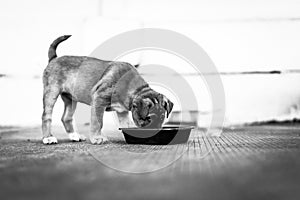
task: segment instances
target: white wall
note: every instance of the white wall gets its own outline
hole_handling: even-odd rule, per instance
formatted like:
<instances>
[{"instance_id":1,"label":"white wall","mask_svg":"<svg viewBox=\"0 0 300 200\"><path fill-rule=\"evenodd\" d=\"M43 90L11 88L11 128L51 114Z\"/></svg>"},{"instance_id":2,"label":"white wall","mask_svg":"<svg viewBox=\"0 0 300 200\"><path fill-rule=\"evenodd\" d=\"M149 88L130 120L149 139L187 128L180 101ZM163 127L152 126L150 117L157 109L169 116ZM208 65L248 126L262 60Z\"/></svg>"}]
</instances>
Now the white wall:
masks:
<instances>
[{"instance_id":1,"label":"white wall","mask_svg":"<svg viewBox=\"0 0 300 200\"><path fill-rule=\"evenodd\" d=\"M47 63L47 51L50 43L58 36L71 33L73 37L59 46L57 55L87 55L103 41L112 36L124 31L145 27L152 27L170 29L184 34L194 40L205 49L220 71L277 70L300 69L300 59L298 55L300 51L300 41L299 37L300 29L300 2L296 0L266 0L262 1L254 0L189 0L185 1L175 0L154 1L138 0L46 0L42 1L34 0L1 0L0 5L0 22L1 26L0 37L0 52L1 58L0 73L9 74L11 78L0 78L0 85L1 96L0 103L0 124L31 125L40 123L42 86L39 77ZM274 118L278 119L299 117L299 77L296 73L287 75L243 76L222 76L226 95L226 120L228 124L270 119ZM141 59L135 55L136 62L141 61L145 64L154 63L162 63L176 67L173 57L161 59L161 55L144 54ZM204 86L197 87L203 83L193 82L199 92L199 105L201 111L213 111ZM60 117L62 110L62 104L59 100L54 115L54 123L60 123ZM135 62L133 58L123 57L131 62ZM81 119L88 121L85 116Z\"/></svg>"}]
</instances>

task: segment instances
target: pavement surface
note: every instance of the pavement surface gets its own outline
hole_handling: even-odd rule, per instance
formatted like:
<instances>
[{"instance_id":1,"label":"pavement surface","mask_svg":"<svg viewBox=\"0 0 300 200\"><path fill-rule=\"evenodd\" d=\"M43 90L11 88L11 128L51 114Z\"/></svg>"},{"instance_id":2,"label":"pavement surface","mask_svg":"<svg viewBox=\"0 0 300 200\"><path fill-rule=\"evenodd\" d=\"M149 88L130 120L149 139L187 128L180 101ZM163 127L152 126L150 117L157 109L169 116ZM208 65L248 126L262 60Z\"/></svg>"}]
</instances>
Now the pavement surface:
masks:
<instances>
[{"instance_id":1,"label":"pavement surface","mask_svg":"<svg viewBox=\"0 0 300 200\"><path fill-rule=\"evenodd\" d=\"M107 134L111 142L103 145L91 145L88 141L75 143L68 141L67 136L61 127L54 127L53 131L60 144L52 145L42 145L41 140L41 133L40 128L22 128L4 127L0 128L0 199L74 199L191 199L273 199L300 199L300 126L253 126L225 128L221 137L207 136L204 130L193 130L188 143L184 144L163 146L149 145L129 145L125 143L122 134L116 131ZM88 134L88 127L82 127L79 132Z\"/></svg>"}]
</instances>

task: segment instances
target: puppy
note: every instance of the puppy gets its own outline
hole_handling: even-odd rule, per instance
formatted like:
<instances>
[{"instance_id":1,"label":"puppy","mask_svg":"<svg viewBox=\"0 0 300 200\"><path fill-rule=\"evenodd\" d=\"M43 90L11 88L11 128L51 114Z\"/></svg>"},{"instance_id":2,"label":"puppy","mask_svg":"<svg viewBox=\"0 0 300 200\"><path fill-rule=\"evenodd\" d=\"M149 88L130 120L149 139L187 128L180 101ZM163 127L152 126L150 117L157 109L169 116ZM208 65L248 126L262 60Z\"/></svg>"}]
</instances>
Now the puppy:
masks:
<instances>
[{"instance_id":1,"label":"puppy","mask_svg":"<svg viewBox=\"0 0 300 200\"><path fill-rule=\"evenodd\" d=\"M101 144L107 141L107 138L100 134L103 124L103 117L104 111L116 111L121 125L129 127L130 125L129 111L131 111L133 120L136 126L141 127L161 127L165 117L165 113L169 115L173 107L173 103L163 95L151 89L145 81L131 64L125 62L105 61L90 57L80 56L67 56L57 57L56 50L58 44L68 39L71 35L67 35L57 38L51 45L48 52L49 62L43 74L43 83L44 87L43 96L43 107L42 122L43 144L52 144L57 143L57 139L51 134L51 123L53 106L60 95L64 103L64 112L62 118L62 122L66 131L69 135L70 140L75 141L85 140L84 136L74 132L74 128L72 123L73 115L75 111L77 102L83 103L91 106L91 114L90 141L94 144Z\"/></svg>"}]
</instances>

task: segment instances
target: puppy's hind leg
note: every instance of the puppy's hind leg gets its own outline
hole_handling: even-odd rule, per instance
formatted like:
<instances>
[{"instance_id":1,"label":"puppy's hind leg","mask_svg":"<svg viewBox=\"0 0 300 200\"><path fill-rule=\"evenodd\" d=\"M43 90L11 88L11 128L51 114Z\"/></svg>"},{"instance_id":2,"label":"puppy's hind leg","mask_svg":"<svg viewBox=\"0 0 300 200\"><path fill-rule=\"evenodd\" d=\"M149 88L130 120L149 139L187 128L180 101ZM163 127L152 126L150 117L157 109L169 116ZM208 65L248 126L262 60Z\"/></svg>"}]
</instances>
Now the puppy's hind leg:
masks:
<instances>
[{"instance_id":1,"label":"puppy's hind leg","mask_svg":"<svg viewBox=\"0 0 300 200\"><path fill-rule=\"evenodd\" d=\"M72 100L72 98L67 94L61 94L61 97L64 103L64 112L61 119L66 131L68 134L70 140L76 142L86 140L86 138L84 135L80 135L80 134L74 131L75 130L73 124L73 117L77 104L77 102Z\"/></svg>"},{"instance_id":2,"label":"puppy's hind leg","mask_svg":"<svg viewBox=\"0 0 300 200\"><path fill-rule=\"evenodd\" d=\"M51 132L51 128L52 116L53 108L55 104L60 92L60 88L55 86L50 86L52 87L46 87L44 88L43 103L42 125L43 139L44 140L42 140L44 144L53 144L57 143L57 139L53 136Z\"/></svg>"}]
</instances>

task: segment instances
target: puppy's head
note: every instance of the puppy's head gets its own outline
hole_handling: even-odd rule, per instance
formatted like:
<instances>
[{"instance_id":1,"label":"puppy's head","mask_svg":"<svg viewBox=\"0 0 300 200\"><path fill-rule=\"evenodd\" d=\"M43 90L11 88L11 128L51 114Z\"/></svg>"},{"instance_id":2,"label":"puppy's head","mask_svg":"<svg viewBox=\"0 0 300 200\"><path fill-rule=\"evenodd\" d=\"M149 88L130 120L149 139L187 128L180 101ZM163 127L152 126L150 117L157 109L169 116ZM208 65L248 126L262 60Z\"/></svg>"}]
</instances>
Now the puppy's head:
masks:
<instances>
[{"instance_id":1,"label":"puppy's head","mask_svg":"<svg viewBox=\"0 0 300 200\"><path fill-rule=\"evenodd\" d=\"M134 122L138 127L153 128L160 128L162 125L164 121L165 117L168 117L172 110L174 104L168 99L163 95L155 92L150 95L136 97L133 101L131 110L132 112L132 117Z\"/></svg>"}]
</instances>

